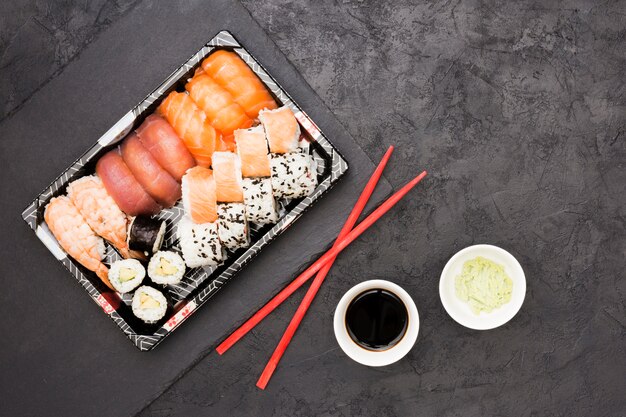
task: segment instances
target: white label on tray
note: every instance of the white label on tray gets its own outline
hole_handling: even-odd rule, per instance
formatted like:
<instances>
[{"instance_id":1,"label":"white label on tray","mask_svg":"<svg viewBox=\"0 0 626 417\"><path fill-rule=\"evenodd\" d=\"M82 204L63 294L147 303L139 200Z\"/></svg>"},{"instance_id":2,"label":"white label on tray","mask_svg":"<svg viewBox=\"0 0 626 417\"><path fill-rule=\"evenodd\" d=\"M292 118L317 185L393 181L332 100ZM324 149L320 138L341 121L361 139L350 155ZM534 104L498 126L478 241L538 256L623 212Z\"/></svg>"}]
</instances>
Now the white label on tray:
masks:
<instances>
[{"instance_id":1,"label":"white label on tray","mask_svg":"<svg viewBox=\"0 0 626 417\"><path fill-rule=\"evenodd\" d=\"M132 127L135 117L135 116L132 110L125 115L114 125L104 134L99 138L98 142L102 147L107 146L116 142L120 140L127 135Z\"/></svg>"},{"instance_id":2,"label":"white label on tray","mask_svg":"<svg viewBox=\"0 0 626 417\"><path fill-rule=\"evenodd\" d=\"M48 228L41 225L39 225L36 230L36 234L39 238L44 244L53 254L57 260L61 260L67 257L66 253L65 253L56 240L52 235Z\"/></svg>"},{"instance_id":3,"label":"white label on tray","mask_svg":"<svg viewBox=\"0 0 626 417\"><path fill-rule=\"evenodd\" d=\"M163 328L170 331L183 321L196 307L196 303L193 301L191 301L180 310L171 318L163 325Z\"/></svg>"}]
</instances>

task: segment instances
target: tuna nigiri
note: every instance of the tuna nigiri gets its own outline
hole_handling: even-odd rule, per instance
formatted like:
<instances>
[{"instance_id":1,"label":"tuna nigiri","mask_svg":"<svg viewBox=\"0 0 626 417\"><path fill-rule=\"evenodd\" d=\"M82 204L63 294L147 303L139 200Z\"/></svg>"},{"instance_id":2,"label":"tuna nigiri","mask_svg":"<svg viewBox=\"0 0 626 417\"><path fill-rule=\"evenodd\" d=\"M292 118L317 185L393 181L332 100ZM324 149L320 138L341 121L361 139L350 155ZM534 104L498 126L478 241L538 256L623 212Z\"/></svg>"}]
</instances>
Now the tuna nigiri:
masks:
<instances>
[{"instance_id":1,"label":"tuna nigiri","mask_svg":"<svg viewBox=\"0 0 626 417\"><path fill-rule=\"evenodd\" d=\"M280 154L297 151L299 146L300 128L298 123L292 111L289 107L284 106L279 109L260 111L259 118L264 128L268 143L269 143L270 152Z\"/></svg>"},{"instance_id":2,"label":"tuna nigiri","mask_svg":"<svg viewBox=\"0 0 626 417\"><path fill-rule=\"evenodd\" d=\"M187 83L185 87L193 101L203 110L212 126L222 133L225 138L231 138L233 133L236 129L252 127L253 120L247 116L244 110L239 104L235 102L231 94L218 83L206 74L200 71Z\"/></svg>"},{"instance_id":3,"label":"tuna nigiri","mask_svg":"<svg viewBox=\"0 0 626 417\"><path fill-rule=\"evenodd\" d=\"M161 167L152 155L142 144L138 136L133 133L124 140L121 146L121 154L123 159L135 178L154 200L164 207L168 208L174 205L181 195L181 190L180 185L166 170Z\"/></svg>"},{"instance_id":4,"label":"tuna nigiri","mask_svg":"<svg viewBox=\"0 0 626 417\"><path fill-rule=\"evenodd\" d=\"M187 94L173 91L162 103L157 110L172 126L196 160L199 165L206 167L211 166L211 157L216 148L216 143L220 140L220 135L209 122L204 113Z\"/></svg>"},{"instance_id":5,"label":"tuna nigiri","mask_svg":"<svg viewBox=\"0 0 626 417\"><path fill-rule=\"evenodd\" d=\"M231 52L224 50L218 50L210 55L202 62L201 66L205 72L223 87L231 93L235 101L242 106L247 115L253 119L257 118L259 111L265 109L275 109L277 105L274 99L261 81L251 69L235 52Z\"/></svg>"},{"instance_id":6,"label":"tuna nigiri","mask_svg":"<svg viewBox=\"0 0 626 417\"><path fill-rule=\"evenodd\" d=\"M161 208L157 202L146 192L135 178L117 150L112 150L101 157L96 164L96 172L101 179L107 191L119 206L125 213L133 216L141 214L154 214L160 211Z\"/></svg>"},{"instance_id":7,"label":"tuna nigiri","mask_svg":"<svg viewBox=\"0 0 626 417\"><path fill-rule=\"evenodd\" d=\"M106 190L100 178L94 175L83 177L70 183L67 189L67 195L89 225L95 232L115 246L125 258L130 257L127 241L127 218Z\"/></svg>"},{"instance_id":8,"label":"tuna nigiri","mask_svg":"<svg viewBox=\"0 0 626 417\"><path fill-rule=\"evenodd\" d=\"M195 166L195 160L184 144L169 123L159 116L154 114L147 117L139 127L136 132L145 148L149 151L157 162L175 179L180 182L182 177L189 168Z\"/></svg>"},{"instance_id":9,"label":"tuna nigiri","mask_svg":"<svg viewBox=\"0 0 626 417\"><path fill-rule=\"evenodd\" d=\"M257 126L253 128L236 130L234 134L237 147L237 152L241 162L241 167L243 178L262 177L268 177L271 175L270 166L270 161L268 153L268 147L263 127Z\"/></svg>"},{"instance_id":10,"label":"tuna nigiri","mask_svg":"<svg viewBox=\"0 0 626 417\"><path fill-rule=\"evenodd\" d=\"M241 169L241 164L237 155L231 152L215 152L213 158L213 171L216 187L216 196L218 202L243 202L242 180Z\"/></svg>"},{"instance_id":11,"label":"tuna nigiri","mask_svg":"<svg viewBox=\"0 0 626 417\"><path fill-rule=\"evenodd\" d=\"M101 261L104 256L105 249L103 240L98 236L93 231L68 197L62 196L60 197L52 198L45 210L44 216L46 224L61 246L67 253L87 269L94 271L97 275L110 289L115 290L108 279L108 269Z\"/></svg>"},{"instance_id":12,"label":"tuna nigiri","mask_svg":"<svg viewBox=\"0 0 626 417\"><path fill-rule=\"evenodd\" d=\"M217 213L216 186L212 171L209 169L201 167L195 167L187 171L188 172L182 177L183 204L185 211L194 223L211 223L217 220Z\"/></svg>"}]
</instances>

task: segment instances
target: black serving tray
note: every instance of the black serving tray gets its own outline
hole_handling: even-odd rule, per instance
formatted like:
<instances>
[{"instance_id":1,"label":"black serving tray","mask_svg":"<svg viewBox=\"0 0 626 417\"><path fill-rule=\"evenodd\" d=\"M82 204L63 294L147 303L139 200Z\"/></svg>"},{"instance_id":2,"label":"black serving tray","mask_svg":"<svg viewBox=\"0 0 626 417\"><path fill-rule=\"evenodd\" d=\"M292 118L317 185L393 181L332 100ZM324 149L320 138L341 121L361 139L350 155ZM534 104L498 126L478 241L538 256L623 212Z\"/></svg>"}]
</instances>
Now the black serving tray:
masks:
<instances>
[{"instance_id":1,"label":"black serving tray","mask_svg":"<svg viewBox=\"0 0 626 417\"><path fill-rule=\"evenodd\" d=\"M98 141L70 166L23 211L22 216L39 238L62 264L69 270L91 297L141 351L151 350L173 331L211 297L269 243L284 231L296 220L318 199L335 184L348 169L347 162L307 115L266 71L247 49L240 44L229 31L221 31L175 71L157 88L109 129ZM310 196L300 200L280 201L281 215L279 222L274 225L251 229L251 246L229 254L225 262L218 267L189 269L181 283L165 287L165 292L174 306L159 323L148 325L134 317L130 307L131 295L119 295L107 288L95 274L67 256L47 227L43 219L45 207L52 197L64 194L68 183L83 176L92 174L99 157L114 146L154 111L164 97L174 90L184 91L184 85L204 58L216 49L227 49L236 52L264 82L279 104L289 106L294 112L300 124L302 133L311 144L310 150L318 165L318 186ZM180 201L174 207L162 211L156 216L167 221L167 229L163 248L179 251L175 228L184 211ZM108 265L121 257L119 253L107 242L104 263Z\"/></svg>"}]
</instances>

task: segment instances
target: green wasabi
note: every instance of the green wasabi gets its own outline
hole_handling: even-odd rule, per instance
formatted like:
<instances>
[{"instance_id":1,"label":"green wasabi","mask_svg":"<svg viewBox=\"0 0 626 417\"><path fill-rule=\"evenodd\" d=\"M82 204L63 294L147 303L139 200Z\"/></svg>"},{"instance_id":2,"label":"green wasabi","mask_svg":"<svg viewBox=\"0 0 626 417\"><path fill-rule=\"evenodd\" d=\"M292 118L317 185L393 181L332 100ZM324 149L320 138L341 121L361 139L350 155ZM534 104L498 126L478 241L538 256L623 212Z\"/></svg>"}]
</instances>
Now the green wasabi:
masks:
<instances>
[{"instance_id":1,"label":"green wasabi","mask_svg":"<svg viewBox=\"0 0 626 417\"><path fill-rule=\"evenodd\" d=\"M461 274L456 277L455 284L456 296L469 304L473 312L477 315L481 312L488 313L510 301L512 292L513 283L510 277L506 273L503 266L480 256L464 263Z\"/></svg>"}]
</instances>

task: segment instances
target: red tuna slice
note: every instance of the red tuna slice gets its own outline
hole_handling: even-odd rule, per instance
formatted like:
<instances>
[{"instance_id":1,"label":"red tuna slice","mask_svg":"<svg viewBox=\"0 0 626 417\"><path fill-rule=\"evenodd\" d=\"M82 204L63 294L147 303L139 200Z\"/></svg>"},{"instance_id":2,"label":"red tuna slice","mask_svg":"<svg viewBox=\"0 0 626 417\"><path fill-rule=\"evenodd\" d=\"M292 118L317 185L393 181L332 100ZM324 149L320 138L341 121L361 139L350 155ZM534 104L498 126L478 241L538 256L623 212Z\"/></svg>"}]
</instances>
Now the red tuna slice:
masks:
<instances>
[{"instance_id":1,"label":"red tuna slice","mask_svg":"<svg viewBox=\"0 0 626 417\"><path fill-rule=\"evenodd\" d=\"M115 201L120 208L127 214L133 216L141 214L149 215L158 213L161 209L159 205L143 188L135 178L117 150L111 150L100 158L96 165L96 173L101 179L107 191Z\"/></svg>"},{"instance_id":2,"label":"red tuna slice","mask_svg":"<svg viewBox=\"0 0 626 417\"><path fill-rule=\"evenodd\" d=\"M124 161L136 179L152 198L166 208L173 206L181 196L181 188L179 183L162 167L159 164L149 151L143 146L139 138L136 134L130 134L123 142L121 146L121 154Z\"/></svg>"},{"instance_id":3,"label":"red tuna slice","mask_svg":"<svg viewBox=\"0 0 626 417\"><path fill-rule=\"evenodd\" d=\"M152 155L157 162L175 179L180 182L186 171L196 165L195 160L182 141L168 122L160 116L154 114L147 117L136 131L142 144Z\"/></svg>"}]
</instances>

